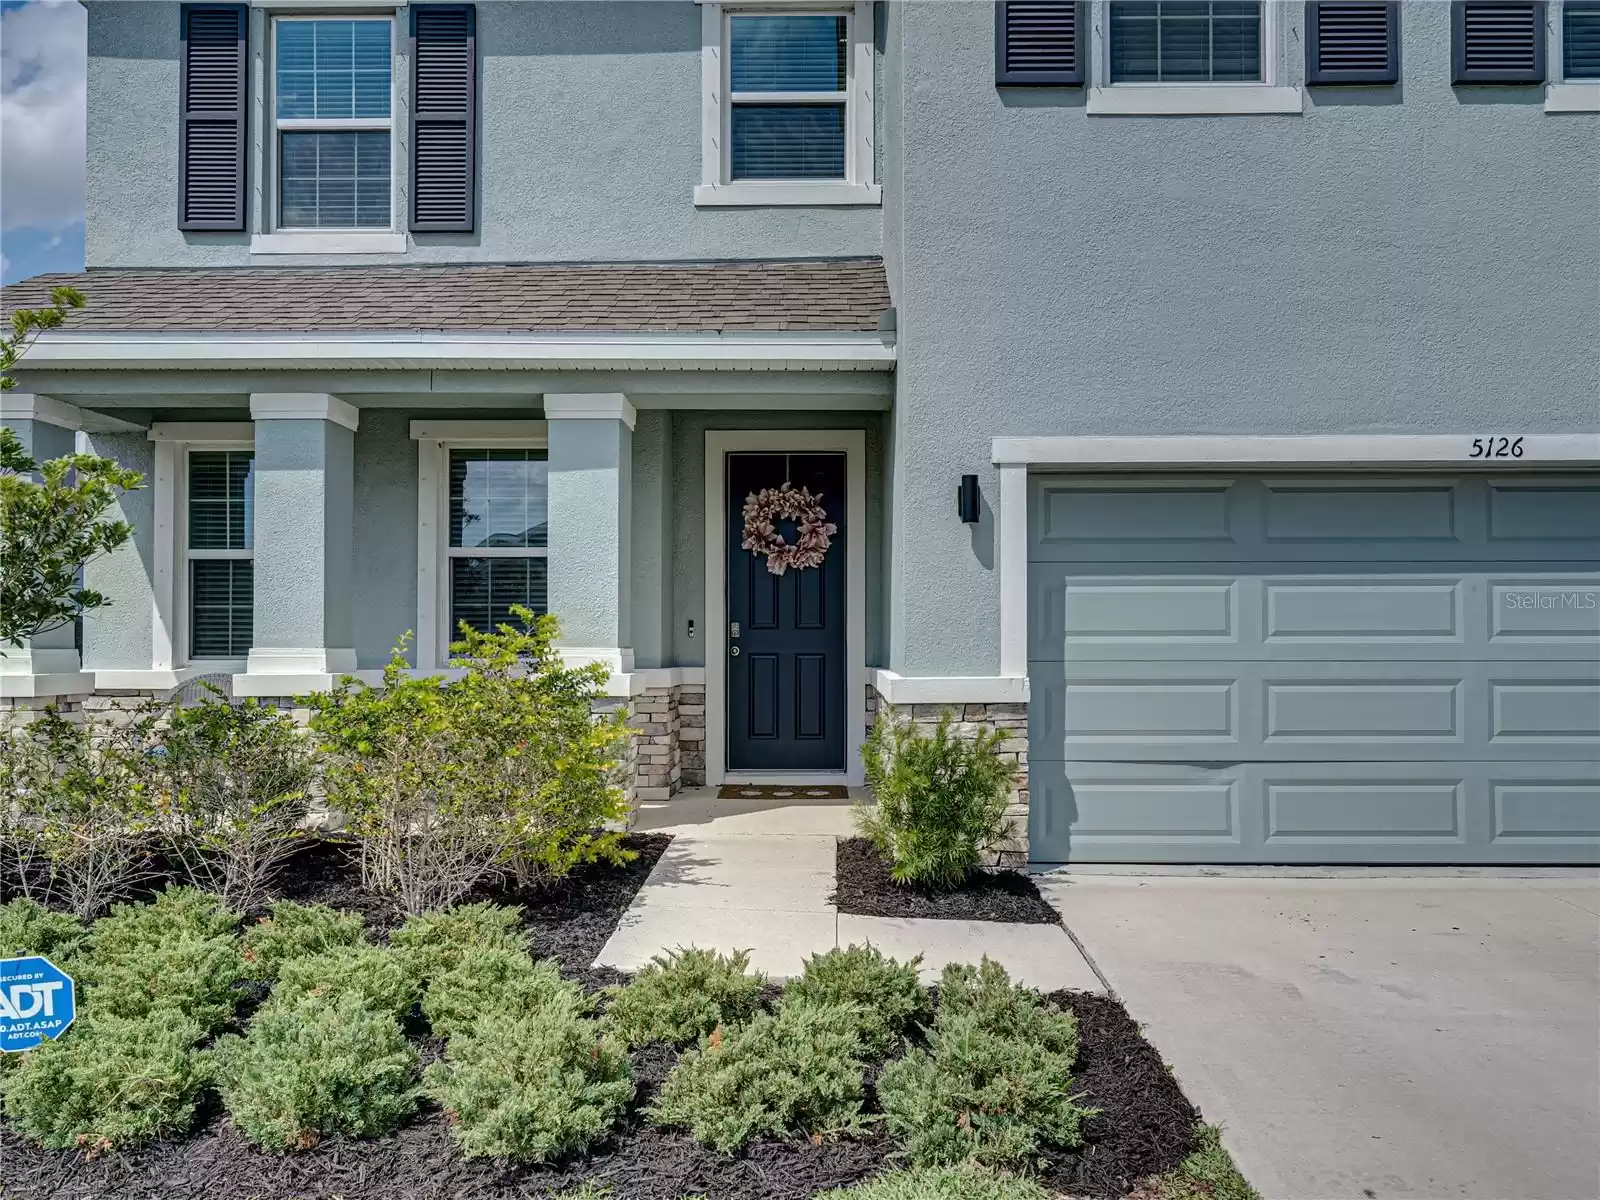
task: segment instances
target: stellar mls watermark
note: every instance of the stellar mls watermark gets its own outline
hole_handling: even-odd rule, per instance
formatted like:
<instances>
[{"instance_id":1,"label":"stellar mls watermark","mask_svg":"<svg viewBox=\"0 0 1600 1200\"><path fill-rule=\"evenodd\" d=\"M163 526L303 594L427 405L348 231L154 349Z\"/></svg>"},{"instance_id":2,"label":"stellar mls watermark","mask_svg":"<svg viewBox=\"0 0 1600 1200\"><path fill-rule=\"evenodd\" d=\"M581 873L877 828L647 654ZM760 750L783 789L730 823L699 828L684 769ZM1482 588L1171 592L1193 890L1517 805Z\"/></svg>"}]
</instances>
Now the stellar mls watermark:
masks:
<instances>
[{"instance_id":1,"label":"stellar mls watermark","mask_svg":"<svg viewBox=\"0 0 1600 1200\"><path fill-rule=\"evenodd\" d=\"M1542 588L1516 591L1507 591L1501 595L1506 608L1522 610L1542 610L1579 611L1600 610L1600 591L1562 588Z\"/></svg>"}]
</instances>

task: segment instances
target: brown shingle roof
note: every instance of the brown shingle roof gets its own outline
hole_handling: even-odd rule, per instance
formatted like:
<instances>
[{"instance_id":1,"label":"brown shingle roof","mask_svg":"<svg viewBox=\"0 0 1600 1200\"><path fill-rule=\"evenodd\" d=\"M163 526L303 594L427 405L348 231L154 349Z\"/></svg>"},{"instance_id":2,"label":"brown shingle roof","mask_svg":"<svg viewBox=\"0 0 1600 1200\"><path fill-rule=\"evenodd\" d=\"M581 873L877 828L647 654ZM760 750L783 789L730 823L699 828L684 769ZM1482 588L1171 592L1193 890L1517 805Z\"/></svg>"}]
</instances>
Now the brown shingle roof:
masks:
<instances>
[{"instance_id":1,"label":"brown shingle roof","mask_svg":"<svg viewBox=\"0 0 1600 1200\"><path fill-rule=\"evenodd\" d=\"M553 332L874 331L890 302L881 259L750 262L698 265L552 266L434 266L127 270L115 269L37 276L2 289L4 312L47 304L51 287L68 283L84 293L88 306L68 317L67 330L98 332L325 332L450 331Z\"/></svg>"}]
</instances>

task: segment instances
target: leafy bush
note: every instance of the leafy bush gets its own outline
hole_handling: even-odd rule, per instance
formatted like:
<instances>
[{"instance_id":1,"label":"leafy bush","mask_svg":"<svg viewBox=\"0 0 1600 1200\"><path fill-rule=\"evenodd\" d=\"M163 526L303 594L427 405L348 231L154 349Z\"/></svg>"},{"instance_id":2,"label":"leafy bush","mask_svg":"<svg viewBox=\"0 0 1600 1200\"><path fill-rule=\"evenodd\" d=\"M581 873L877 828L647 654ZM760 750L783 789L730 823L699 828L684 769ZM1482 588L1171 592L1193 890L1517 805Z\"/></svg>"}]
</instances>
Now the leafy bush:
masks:
<instances>
[{"instance_id":1,"label":"leafy bush","mask_svg":"<svg viewBox=\"0 0 1600 1200\"><path fill-rule=\"evenodd\" d=\"M230 1017L240 996L234 986L245 977L245 962L233 930L239 918L215 897L191 888L168 888L147 904L119 904L110 915L95 923L70 966L88 1009L114 1016L139 1019L169 1008L199 1023L206 1032L214 1030Z\"/></svg>"},{"instance_id":2,"label":"leafy bush","mask_svg":"<svg viewBox=\"0 0 1600 1200\"><path fill-rule=\"evenodd\" d=\"M411 916L391 936L391 946L402 954L414 977L425 986L434 978L456 967L472 952L495 948L527 953L529 949L528 937L518 928L523 911L518 907L504 907L486 903L457 905L448 911Z\"/></svg>"},{"instance_id":3,"label":"leafy bush","mask_svg":"<svg viewBox=\"0 0 1600 1200\"><path fill-rule=\"evenodd\" d=\"M66 957L74 951L87 935L87 931L80 921L70 914L51 911L30 898L18 897L0 907L0 959L37 955Z\"/></svg>"},{"instance_id":4,"label":"leafy bush","mask_svg":"<svg viewBox=\"0 0 1600 1200\"><path fill-rule=\"evenodd\" d=\"M859 1132L863 1126L863 1074L857 1015L844 1006L796 1004L785 1004L774 1014L760 1013L747 1024L726 1030L718 1027L679 1060L647 1115L654 1124L686 1126L698 1141L729 1154L760 1135L783 1136L796 1132L818 1137Z\"/></svg>"},{"instance_id":5,"label":"leafy bush","mask_svg":"<svg viewBox=\"0 0 1600 1200\"><path fill-rule=\"evenodd\" d=\"M858 829L891 865L891 876L896 882L945 889L957 887L981 861L983 853L1014 836L1014 824L1004 816L1017 764L1000 757L1007 730L975 730L970 737L955 734L951 714L942 715L931 736L922 735L912 723L889 716L880 717L862 750L867 780L875 797L876 807L858 806L854 815Z\"/></svg>"},{"instance_id":6,"label":"leafy bush","mask_svg":"<svg viewBox=\"0 0 1600 1200\"><path fill-rule=\"evenodd\" d=\"M291 901L279 901L271 906L271 914L247 929L242 940L243 953L252 978L270 981L276 978L281 966L292 959L314 955L330 949L359 945L364 937L364 922L358 914L337 910L321 904L306 905Z\"/></svg>"},{"instance_id":7,"label":"leafy bush","mask_svg":"<svg viewBox=\"0 0 1600 1200\"><path fill-rule=\"evenodd\" d=\"M1261 1200L1260 1196L1239 1173L1226 1149L1221 1145L1219 1131L1214 1127L1202 1124L1195 1129L1197 1148L1176 1168L1150 1181L1156 1200Z\"/></svg>"},{"instance_id":8,"label":"leafy bush","mask_svg":"<svg viewBox=\"0 0 1600 1200\"><path fill-rule=\"evenodd\" d=\"M97 1153L183 1132L193 1123L196 1094L207 1081L205 1059L194 1048L204 1032L198 1023L166 1011L150 1017L127 1018L91 1010L82 1012L67 1035L20 1056L16 1066L0 1076L0 1092L11 1127L45 1147L54 1149L81 1148Z\"/></svg>"},{"instance_id":9,"label":"leafy bush","mask_svg":"<svg viewBox=\"0 0 1600 1200\"><path fill-rule=\"evenodd\" d=\"M0 867L18 885L55 900L84 920L94 918L154 876L148 851L154 825L146 777L156 717L142 706L94 731L85 723L66 720L52 705L33 723L0 736L0 848L6 856Z\"/></svg>"},{"instance_id":10,"label":"leafy bush","mask_svg":"<svg viewBox=\"0 0 1600 1200\"><path fill-rule=\"evenodd\" d=\"M874 1057L889 1053L906 1024L926 1011L927 995L917 978L921 955L902 965L870 946L853 945L809 957L801 976L790 981L784 993L783 1004L798 1003L855 1005L864 1054Z\"/></svg>"},{"instance_id":11,"label":"leafy bush","mask_svg":"<svg viewBox=\"0 0 1600 1200\"><path fill-rule=\"evenodd\" d=\"M214 1054L218 1084L228 1112L247 1139L268 1150L308 1149L329 1133L365 1138L390 1132L414 1111L419 1092L413 1076L417 1058L393 1016L368 1007L359 993L347 992L335 995L307 995L292 1003L268 1004L254 1018L245 1037L230 1033L218 1041Z\"/></svg>"},{"instance_id":12,"label":"leafy bush","mask_svg":"<svg viewBox=\"0 0 1600 1200\"><path fill-rule=\"evenodd\" d=\"M163 825L169 852L192 884L215 892L240 909L253 908L264 899L269 882L297 846L309 808L309 790L314 774L313 748L289 714L251 698L235 705L218 689L210 688L211 696L199 703L170 709L159 732L154 775L162 800Z\"/></svg>"},{"instance_id":13,"label":"leafy bush","mask_svg":"<svg viewBox=\"0 0 1600 1200\"><path fill-rule=\"evenodd\" d=\"M726 957L714 951L692 947L656 956L613 996L604 1019L631 1047L657 1040L680 1044L710 1033L715 1028L747 1020L758 1009L765 976L748 971L749 952L739 950Z\"/></svg>"},{"instance_id":14,"label":"leafy bush","mask_svg":"<svg viewBox=\"0 0 1600 1200\"><path fill-rule=\"evenodd\" d=\"M399 955L392 950L372 945L362 944L332 948L317 954L291 959L282 965L269 1003L293 1004L306 995L337 997L350 994L359 996L367 1007L403 1019L416 1001L418 989L414 978Z\"/></svg>"},{"instance_id":15,"label":"leafy bush","mask_svg":"<svg viewBox=\"0 0 1600 1200\"><path fill-rule=\"evenodd\" d=\"M524 951L492 948L471 952L453 969L435 978L424 995L421 1007L435 1034L451 1038L468 1032L485 1013L555 1010L578 1016L587 1014L592 1004L578 985L562 979L556 965L548 960L536 962Z\"/></svg>"},{"instance_id":16,"label":"leafy bush","mask_svg":"<svg viewBox=\"0 0 1600 1200\"><path fill-rule=\"evenodd\" d=\"M972 1167L935 1167L883 1174L852 1188L827 1191L819 1194L816 1200L1050 1200L1050 1194L1036 1182L1025 1177L999 1174Z\"/></svg>"},{"instance_id":17,"label":"leafy bush","mask_svg":"<svg viewBox=\"0 0 1600 1200\"><path fill-rule=\"evenodd\" d=\"M462 628L464 640L450 647L465 670L460 679L413 678L398 646L378 688L347 679L332 691L304 699L314 712L312 727L330 758L324 777L330 800L345 813L362 844L361 867L366 885L396 896L408 913L430 912L455 903L480 884L509 873L525 884L556 878L582 862L627 860L620 833L602 828L626 817L626 801L615 779L628 735L620 711L597 719L590 708L602 694L608 672L599 664L569 669L554 647L556 620L514 606L521 630L506 624L490 635Z\"/></svg>"},{"instance_id":18,"label":"leafy bush","mask_svg":"<svg viewBox=\"0 0 1600 1200\"><path fill-rule=\"evenodd\" d=\"M634 1094L630 1063L622 1043L601 1033L600 1023L579 1017L562 1006L516 1011L502 1009L487 1014L474 1025L470 1036L451 1037L445 1059L430 1066L425 1075L428 1091L450 1114L453 1139L467 1156L503 1156L540 1161L583 1150L610 1129Z\"/></svg>"},{"instance_id":19,"label":"leafy bush","mask_svg":"<svg viewBox=\"0 0 1600 1200\"><path fill-rule=\"evenodd\" d=\"M1001 1167L1020 1163L1046 1144L1069 1149L1081 1144L1081 1123L1091 1112L1076 1105L1069 1094L1069 1073L1077 1057L1076 1023L1072 1015L1046 1007L1029 991L1011 984L1003 969L986 959L979 967L947 967L941 982L939 1009L926 1051L916 1047L884 1068L877 1085L889 1132L904 1143L913 1163L920 1166L953 1165L968 1162Z\"/></svg>"}]
</instances>

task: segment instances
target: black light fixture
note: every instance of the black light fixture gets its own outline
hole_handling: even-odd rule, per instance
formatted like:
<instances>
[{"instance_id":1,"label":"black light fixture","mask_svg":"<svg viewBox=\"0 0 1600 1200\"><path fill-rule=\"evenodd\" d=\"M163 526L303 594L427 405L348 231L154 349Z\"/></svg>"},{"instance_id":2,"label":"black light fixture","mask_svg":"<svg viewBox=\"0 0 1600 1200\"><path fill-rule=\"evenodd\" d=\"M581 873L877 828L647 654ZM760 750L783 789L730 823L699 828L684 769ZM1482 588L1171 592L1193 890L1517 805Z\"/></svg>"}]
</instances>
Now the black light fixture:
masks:
<instances>
[{"instance_id":1,"label":"black light fixture","mask_svg":"<svg viewBox=\"0 0 1600 1200\"><path fill-rule=\"evenodd\" d=\"M958 491L958 516L963 523L978 523L980 519L980 499L977 474L962 475Z\"/></svg>"}]
</instances>

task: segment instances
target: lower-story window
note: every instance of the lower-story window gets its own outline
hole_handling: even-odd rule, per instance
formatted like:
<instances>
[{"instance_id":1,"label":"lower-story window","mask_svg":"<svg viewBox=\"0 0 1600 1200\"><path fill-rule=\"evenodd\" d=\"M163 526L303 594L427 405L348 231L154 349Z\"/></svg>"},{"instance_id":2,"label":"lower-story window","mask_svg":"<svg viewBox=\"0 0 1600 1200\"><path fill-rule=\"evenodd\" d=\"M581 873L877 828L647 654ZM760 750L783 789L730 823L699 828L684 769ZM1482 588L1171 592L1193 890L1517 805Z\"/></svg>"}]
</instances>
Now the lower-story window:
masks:
<instances>
[{"instance_id":1,"label":"lower-story window","mask_svg":"<svg viewBox=\"0 0 1600 1200\"><path fill-rule=\"evenodd\" d=\"M547 611L548 504L548 452L535 448L450 449L448 472L448 566L449 634L454 637L462 623L484 632L511 620L510 607L521 604L539 614Z\"/></svg>"},{"instance_id":2,"label":"lower-story window","mask_svg":"<svg viewBox=\"0 0 1600 1200\"><path fill-rule=\"evenodd\" d=\"M253 452L248 450L191 451L187 456L186 541L188 604L188 658L192 660L237 659L245 657L251 648L253 625Z\"/></svg>"}]
</instances>

